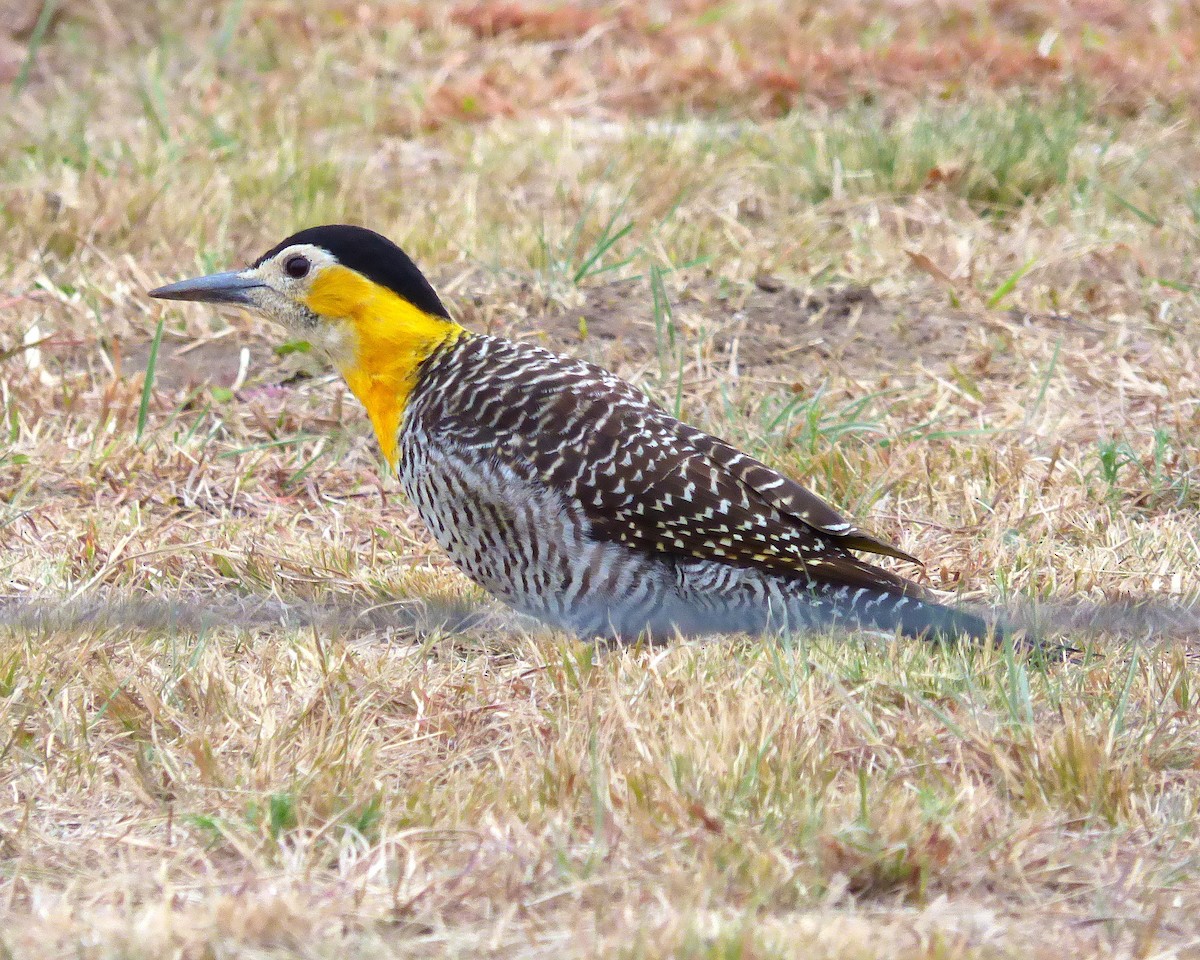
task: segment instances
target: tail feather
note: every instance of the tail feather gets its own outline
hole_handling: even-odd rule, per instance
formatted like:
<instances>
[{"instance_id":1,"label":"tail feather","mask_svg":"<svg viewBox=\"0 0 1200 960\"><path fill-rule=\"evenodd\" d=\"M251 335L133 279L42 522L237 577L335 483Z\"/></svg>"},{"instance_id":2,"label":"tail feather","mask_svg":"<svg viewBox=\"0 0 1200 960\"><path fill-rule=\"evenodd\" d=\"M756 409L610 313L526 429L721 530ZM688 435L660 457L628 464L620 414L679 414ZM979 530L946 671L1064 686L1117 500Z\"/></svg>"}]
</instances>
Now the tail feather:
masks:
<instances>
[{"instance_id":1,"label":"tail feather","mask_svg":"<svg viewBox=\"0 0 1200 960\"><path fill-rule=\"evenodd\" d=\"M947 606L923 597L881 591L861 594L843 609L835 609L839 616L864 627L899 633L907 637L946 640L962 638L982 640L992 637L1002 639L1008 635L1007 627L1000 621L966 609Z\"/></svg>"},{"instance_id":2,"label":"tail feather","mask_svg":"<svg viewBox=\"0 0 1200 960\"><path fill-rule=\"evenodd\" d=\"M894 572L877 567L857 557L847 554L819 568L822 592L833 601L834 617L865 627L899 633L907 637L939 640L1004 638L1010 635L1001 618L939 603L925 587Z\"/></svg>"}]
</instances>

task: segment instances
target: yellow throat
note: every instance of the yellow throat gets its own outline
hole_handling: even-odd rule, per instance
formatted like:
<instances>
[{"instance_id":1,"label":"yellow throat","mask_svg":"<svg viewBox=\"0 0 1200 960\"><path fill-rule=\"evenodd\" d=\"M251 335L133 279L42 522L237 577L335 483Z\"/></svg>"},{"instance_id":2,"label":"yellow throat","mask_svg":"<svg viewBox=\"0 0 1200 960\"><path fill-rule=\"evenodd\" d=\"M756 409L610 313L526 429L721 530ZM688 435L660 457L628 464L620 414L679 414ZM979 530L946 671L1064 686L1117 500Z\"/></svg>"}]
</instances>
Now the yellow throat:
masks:
<instances>
[{"instance_id":1,"label":"yellow throat","mask_svg":"<svg viewBox=\"0 0 1200 960\"><path fill-rule=\"evenodd\" d=\"M390 290L343 266L330 266L315 279L305 304L321 316L350 322L354 335L344 354L335 356L335 362L351 391L365 406L385 460L394 468L397 464L399 427L421 363L437 350L469 333L454 321L424 312Z\"/></svg>"}]
</instances>

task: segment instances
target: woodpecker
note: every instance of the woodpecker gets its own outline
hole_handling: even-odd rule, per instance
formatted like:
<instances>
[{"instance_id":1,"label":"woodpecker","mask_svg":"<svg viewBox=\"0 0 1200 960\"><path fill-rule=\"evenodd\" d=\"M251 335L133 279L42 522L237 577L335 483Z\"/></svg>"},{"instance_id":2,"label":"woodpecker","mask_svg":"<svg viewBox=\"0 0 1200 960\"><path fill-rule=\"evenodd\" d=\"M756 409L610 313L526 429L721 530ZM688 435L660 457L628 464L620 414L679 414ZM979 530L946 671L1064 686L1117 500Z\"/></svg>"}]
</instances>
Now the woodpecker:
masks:
<instances>
[{"instance_id":1,"label":"woodpecker","mask_svg":"<svg viewBox=\"0 0 1200 960\"><path fill-rule=\"evenodd\" d=\"M358 226L327 224L291 235L245 268L175 283L150 291L154 298L238 305L281 324L329 360L365 408L382 452L432 536L467 576L518 611L583 637L639 638L855 627L917 637L984 637L997 627L976 614L941 604L920 585L856 557L855 551L917 560L854 525L811 491L740 450L671 416L632 385L600 367L522 342L472 332L455 322L426 278L402 250L382 235Z\"/></svg>"}]
</instances>

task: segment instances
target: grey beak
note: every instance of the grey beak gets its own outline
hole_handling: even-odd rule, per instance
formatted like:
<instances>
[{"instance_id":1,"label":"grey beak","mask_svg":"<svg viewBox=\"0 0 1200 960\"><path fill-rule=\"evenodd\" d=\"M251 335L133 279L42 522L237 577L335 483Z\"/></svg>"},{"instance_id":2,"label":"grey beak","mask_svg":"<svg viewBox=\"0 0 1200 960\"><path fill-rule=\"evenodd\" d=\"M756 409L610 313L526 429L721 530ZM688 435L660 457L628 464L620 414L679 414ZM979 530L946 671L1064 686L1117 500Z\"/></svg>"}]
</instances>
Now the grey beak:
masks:
<instances>
[{"instance_id":1,"label":"grey beak","mask_svg":"<svg viewBox=\"0 0 1200 960\"><path fill-rule=\"evenodd\" d=\"M207 276L176 282L150 291L149 296L160 299L243 305L251 305L253 302L246 293L251 290L265 285L259 280L245 276L239 271L227 271Z\"/></svg>"}]
</instances>

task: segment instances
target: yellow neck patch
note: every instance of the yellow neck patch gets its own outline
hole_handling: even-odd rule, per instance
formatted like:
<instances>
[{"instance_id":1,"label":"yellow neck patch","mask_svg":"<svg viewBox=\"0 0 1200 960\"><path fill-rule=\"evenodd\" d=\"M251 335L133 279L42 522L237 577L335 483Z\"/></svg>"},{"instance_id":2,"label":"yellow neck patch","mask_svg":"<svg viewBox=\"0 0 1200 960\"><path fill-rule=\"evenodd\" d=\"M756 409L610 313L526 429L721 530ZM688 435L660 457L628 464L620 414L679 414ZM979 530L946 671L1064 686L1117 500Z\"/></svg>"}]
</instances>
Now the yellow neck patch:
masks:
<instances>
[{"instance_id":1,"label":"yellow neck patch","mask_svg":"<svg viewBox=\"0 0 1200 960\"><path fill-rule=\"evenodd\" d=\"M394 469L398 454L398 432L407 401L415 385L418 366L438 348L468 334L465 329L453 321L424 312L390 290L345 267L336 264L325 269L315 279L305 303L314 312L333 321L349 321L355 335L345 355L333 358L350 389L366 408L385 459Z\"/></svg>"}]
</instances>

